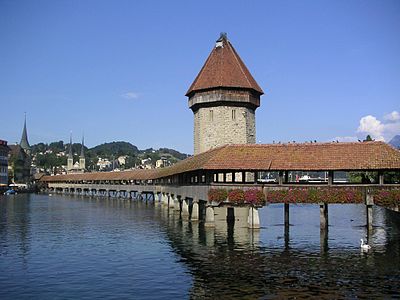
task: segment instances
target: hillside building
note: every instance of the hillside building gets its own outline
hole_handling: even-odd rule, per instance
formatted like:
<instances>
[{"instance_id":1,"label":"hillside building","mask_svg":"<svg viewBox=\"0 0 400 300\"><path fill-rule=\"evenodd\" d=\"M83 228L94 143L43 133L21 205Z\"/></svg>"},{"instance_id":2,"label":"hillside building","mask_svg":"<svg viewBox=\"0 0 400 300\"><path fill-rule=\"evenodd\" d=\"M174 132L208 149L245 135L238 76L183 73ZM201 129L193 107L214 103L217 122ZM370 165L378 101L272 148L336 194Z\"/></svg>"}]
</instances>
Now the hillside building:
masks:
<instances>
[{"instance_id":1,"label":"hillside building","mask_svg":"<svg viewBox=\"0 0 400 300\"><path fill-rule=\"evenodd\" d=\"M189 102L189 106L192 110L194 114L194 155L198 154L213 148L228 144L256 144L255 111L260 105L260 97L263 93L263 91L252 76L228 39L226 34L222 33L215 45L201 70L190 87L186 94Z\"/></svg>"},{"instance_id":2,"label":"hillside building","mask_svg":"<svg viewBox=\"0 0 400 300\"><path fill-rule=\"evenodd\" d=\"M8 146L7 145L7 141L3 140L0 140L0 190L5 189L8 185L8 155L10 150Z\"/></svg>"}]
</instances>

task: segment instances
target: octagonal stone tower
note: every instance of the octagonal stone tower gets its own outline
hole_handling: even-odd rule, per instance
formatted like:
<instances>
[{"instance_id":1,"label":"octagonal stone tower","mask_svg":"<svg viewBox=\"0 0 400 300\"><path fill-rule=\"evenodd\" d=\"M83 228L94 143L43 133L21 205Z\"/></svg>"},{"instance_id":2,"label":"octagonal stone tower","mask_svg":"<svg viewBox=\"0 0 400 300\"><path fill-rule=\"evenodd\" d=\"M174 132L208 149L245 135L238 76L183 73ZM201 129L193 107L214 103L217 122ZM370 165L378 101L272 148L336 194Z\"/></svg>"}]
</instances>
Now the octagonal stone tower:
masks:
<instances>
[{"instance_id":1,"label":"octagonal stone tower","mask_svg":"<svg viewBox=\"0 0 400 300\"><path fill-rule=\"evenodd\" d=\"M250 144L256 142L255 117L255 110L260 106L260 97L263 92L227 38L226 34L222 33L202 68L186 94L189 99L189 106L192 110L194 114L194 155L198 154L213 148L227 144Z\"/></svg>"}]
</instances>

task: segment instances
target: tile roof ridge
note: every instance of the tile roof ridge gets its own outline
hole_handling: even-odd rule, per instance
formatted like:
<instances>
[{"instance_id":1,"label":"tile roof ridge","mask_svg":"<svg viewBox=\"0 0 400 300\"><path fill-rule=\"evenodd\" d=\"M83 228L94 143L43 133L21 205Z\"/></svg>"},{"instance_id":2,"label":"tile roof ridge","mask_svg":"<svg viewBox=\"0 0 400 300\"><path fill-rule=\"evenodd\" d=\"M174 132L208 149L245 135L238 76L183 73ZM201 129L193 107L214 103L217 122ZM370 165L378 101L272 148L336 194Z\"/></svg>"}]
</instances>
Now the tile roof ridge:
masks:
<instances>
[{"instance_id":1,"label":"tile roof ridge","mask_svg":"<svg viewBox=\"0 0 400 300\"><path fill-rule=\"evenodd\" d=\"M255 144L228 144L224 146L231 147L257 147L261 148L264 147L268 147L275 146L273 147L286 146L316 146L337 145L345 145L343 146L350 145L354 145L369 144L374 145L372 144L378 145L382 144L391 146L390 145L382 141L377 141L355 142L336 142L330 141L332 142L283 142L277 143Z\"/></svg>"},{"instance_id":2,"label":"tile roof ridge","mask_svg":"<svg viewBox=\"0 0 400 300\"><path fill-rule=\"evenodd\" d=\"M239 68L242 74L246 80L249 86L251 87L253 86L250 81L246 73L243 69L243 65L242 67L243 61L242 63L240 59L238 59L238 55L236 51L228 39L227 42L227 43L234 55L233 56L234 58L237 62L239 66Z\"/></svg>"}]
</instances>

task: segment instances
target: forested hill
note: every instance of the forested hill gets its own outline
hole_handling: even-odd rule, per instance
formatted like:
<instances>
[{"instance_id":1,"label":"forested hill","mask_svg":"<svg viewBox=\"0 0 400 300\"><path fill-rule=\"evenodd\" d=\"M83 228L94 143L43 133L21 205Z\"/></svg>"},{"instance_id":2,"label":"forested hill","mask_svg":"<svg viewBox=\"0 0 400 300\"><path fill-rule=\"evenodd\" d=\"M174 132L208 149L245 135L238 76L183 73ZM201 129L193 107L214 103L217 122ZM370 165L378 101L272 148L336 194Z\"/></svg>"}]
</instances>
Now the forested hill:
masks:
<instances>
[{"instance_id":1,"label":"forested hill","mask_svg":"<svg viewBox=\"0 0 400 300\"><path fill-rule=\"evenodd\" d=\"M140 153L139 149L135 146L128 142L118 141L120 142L115 142L105 143L94 147L90 149L89 150L89 151L98 156L109 157L111 157L111 155L117 156L121 156L125 155L132 156L136 155Z\"/></svg>"}]
</instances>

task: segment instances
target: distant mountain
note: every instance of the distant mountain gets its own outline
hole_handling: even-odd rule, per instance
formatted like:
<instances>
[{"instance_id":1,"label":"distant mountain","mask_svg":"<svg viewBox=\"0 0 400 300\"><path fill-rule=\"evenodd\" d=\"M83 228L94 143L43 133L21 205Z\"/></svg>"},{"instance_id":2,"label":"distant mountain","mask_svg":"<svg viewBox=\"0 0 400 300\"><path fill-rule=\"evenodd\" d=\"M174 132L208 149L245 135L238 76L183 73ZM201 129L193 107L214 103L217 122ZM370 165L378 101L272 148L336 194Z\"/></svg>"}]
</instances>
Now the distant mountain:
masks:
<instances>
[{"instance_id":1,"label":"distant mountain","mask_svg":"<svg viewBox=\"0 0 400 300\"><path fill-rule=\"evenodd\" d=\"M389 142L390 145L398 149L400 149L400 135L397 135L393 137Z\"/></svg>"}]
</instances>

